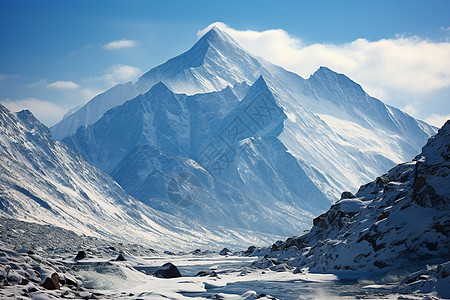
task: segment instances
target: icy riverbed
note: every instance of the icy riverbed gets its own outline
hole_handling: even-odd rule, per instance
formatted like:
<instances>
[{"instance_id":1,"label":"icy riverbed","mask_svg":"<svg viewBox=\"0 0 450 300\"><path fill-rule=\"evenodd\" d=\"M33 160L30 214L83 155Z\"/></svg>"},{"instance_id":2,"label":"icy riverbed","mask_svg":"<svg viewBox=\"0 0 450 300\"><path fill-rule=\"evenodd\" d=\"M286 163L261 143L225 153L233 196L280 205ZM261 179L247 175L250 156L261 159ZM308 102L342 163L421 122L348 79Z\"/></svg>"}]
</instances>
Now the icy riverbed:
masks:
<instances>
[{"instance_id":1,"label":"icy riverbed","mask_svg":"<svg viewBox=\"0 0 450 300\"><path fill-rule=\"evenodd\" d=\"M316 274L305 272L296 272L292 269L279 266L268 269L258 268L252 263L258 258L235 255L224 256L216 253L187 254L181 255L133 256L109 246L91 247L82 259L74 259L76 251L53 252L49 257L39 250L13 250L0 246L0 299L56 299L60 298L73 299L288 299L439 299L429 295L410 294L406 296L392 293L394 285L377 285L373 282L357 280L342 280L331 274ZM164 265L169 262L176 266L182 277L170 278L156 277L152 275ZM53 276L59 276L59 288L52 288Z\"/></svg>"},{"instance_id":2,"label":"icy riverbed","mask_svg":"<svg viewBox=\"0 0 450 300\"><path fill-rule=\"evenodd\" d=\"M279 299L354 299L358 298L373 299L387 299L386 295L378 290L366 289L367 282L340 280L334 275L328 274L294 274L292 270L279 272L266 269L258 269L251 266L256 257L208 255L199 257L187 256L150 257L133 258L125 255L127 261L114 263L116 271L112 271L109 266L101 265L109 261L95 259L91 259L82 263L86 268L75 267L78 278L83 282L84 286L103 294L105 297L131 299L160 299L164 298L175 299L259 299L272 299L272 297ZM177 266L183 277L166 279L145 275L152 273L169 261ZM209 273L214 271L218 277L195 277L201 271ZM398 298L392 295L393 299Z\"/></svg>"}]
</instances>

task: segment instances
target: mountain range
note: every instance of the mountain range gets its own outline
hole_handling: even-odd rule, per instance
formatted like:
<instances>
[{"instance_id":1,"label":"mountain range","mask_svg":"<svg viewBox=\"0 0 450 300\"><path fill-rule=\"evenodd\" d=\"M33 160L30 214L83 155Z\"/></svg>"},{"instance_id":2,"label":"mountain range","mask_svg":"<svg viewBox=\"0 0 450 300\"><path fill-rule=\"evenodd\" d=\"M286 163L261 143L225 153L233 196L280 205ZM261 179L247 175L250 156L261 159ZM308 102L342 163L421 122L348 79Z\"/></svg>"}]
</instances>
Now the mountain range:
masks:
<instances>
[{"instance_id":1,"label":"mountain range","mask_svg":"<svg viewBox=\"0 0 450 300\"><path fill-rule=\"evenodd\" d=\"M12 113L3 108L2 146L6 155L2 155L2 213L34 221L60 223L63 228L85 223L83 232L125 236L113 222L136 224L130 230L151 232L150 240L160 237L165 242L187 245L187 240L200 244L249 244L248 240L258 243L280 236L291 236L309 227L313 216L325 212L343 190L356 190L358 186L373 179L398 163L412 158L435 132L435 128L371 97L356 82L323 66L307 79L248 53L227 34L214 26L191 49L142 75L137 82L117 85L94 98L48 130L27 112ZM63 210L72 200L76 215ZM38 209L43 214L33 214L33 209ZM101 207L100 211L91 211L96 207Z\"/></svg>"},{"instance_id":2,"label":"mountain range","mask_svg":"<svg viewBox=\"0 0 450 300\"><path fill-rule=\"evenodd\" d=\"M361 184L374 178L399 162L411 159L434 132L435 128L371 97L358 85L345 76L322 67L307 80L248 53L229 36L217 28L212 28L191 49L144 74L137 82L118 85L94 98L80 109L51 128L52 134L63 141L87 160L116 179L127 192L149 206L179 216L184 216L208 224L215 224L285 235L293 234L308 227L312 216L325 211L342 190L354 190ZM185 176L197 180L202 192L192 197L195 203L189 200L189 205L174 205L174 194L168 191L171 182L186 183Z\"/></svg>"},{"instance_id":3,"label":"mountain range","mask_svg":"<svg viewBox=\"0 0 450 300\"><path fill-rule=\"evenodd\" d=\"M30 222L53 225L67 229L79 234L83 234L113 241L143 244L154 249L190 250L194 247L203 247L216 248L225 246L236 247L245 243L271 240L263 234L241 230L237 232L230 229L212 225L207 228L201 224L155 210L128 195L113 178L90 164L63 143L53 139L48 128L37 120L30 111L25 110L17 113L10 112L0 103L0 216Z\"/></svg>"}]
</instances>

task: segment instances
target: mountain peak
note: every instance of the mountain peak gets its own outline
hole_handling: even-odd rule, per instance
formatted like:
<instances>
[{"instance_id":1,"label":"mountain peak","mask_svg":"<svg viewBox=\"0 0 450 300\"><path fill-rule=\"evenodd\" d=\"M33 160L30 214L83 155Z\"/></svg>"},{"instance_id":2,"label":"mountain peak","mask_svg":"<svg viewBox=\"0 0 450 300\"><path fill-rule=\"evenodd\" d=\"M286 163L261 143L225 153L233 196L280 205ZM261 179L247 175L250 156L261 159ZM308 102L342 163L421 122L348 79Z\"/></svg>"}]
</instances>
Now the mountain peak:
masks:
<instances>
[{"instance_id":1,"label":"mountain peak","mask_svg":"<svg viewBox=\"0 0 450 300\"><path fill-rule=\"evenodd\" d=\"M214 26L200 38L199 41L200 43L200 40L208 41L209 43L226 42L230 43L229 42L233 43L237 45L237 43L226 33L215 26Z\"/></svg>"},{"instance_id":2,"label":"mountain peak","mask_svg":"<svg viewBox=\"0 0 450 300\"><path fill-rule=\"evenodd\" d=\"M151 93L156 93L167 92L174 93L161 81L159 81L159 82L152 86L149 91Z\"/></svg>"},{"instance_id":3,"label":"mountain peak","mask_svg":"<svg viewBox=\"0 0 450 300\"><path fill-rule=\"evenodd\" d=\"M316 70L312 76L332 76L343 75L336 72L325 66L320 66L319 69Z\"/></svg>"},{"instance_id":4,"label":"mountain peak","mask_svg":"<svg viewBox=\"0 0 450 300\"><path fill-rule=\"evenodd\" d=\"M422 149L422 153L420 155L416 156L414 160L420 160L425 159L428 164L450 164L450 120L447 120L446 122L436 135L430 138L426 144Z\"/></svg>"},{"instance_id":5,"label":"mountain peak","mask_svg":"<svg viewBox=\"0 0 450 300\"><path fill-rule=\"evenodd\" d=\"M204 59L208 52L211 52L211 47L215 50L220 52L224 55L231 55L237 51L242 51L242 49L236 41L229 35L214 25L210 30L203 35L198 41L188 52L194 51L202 55Z\"/></svg>"}]
</instances>

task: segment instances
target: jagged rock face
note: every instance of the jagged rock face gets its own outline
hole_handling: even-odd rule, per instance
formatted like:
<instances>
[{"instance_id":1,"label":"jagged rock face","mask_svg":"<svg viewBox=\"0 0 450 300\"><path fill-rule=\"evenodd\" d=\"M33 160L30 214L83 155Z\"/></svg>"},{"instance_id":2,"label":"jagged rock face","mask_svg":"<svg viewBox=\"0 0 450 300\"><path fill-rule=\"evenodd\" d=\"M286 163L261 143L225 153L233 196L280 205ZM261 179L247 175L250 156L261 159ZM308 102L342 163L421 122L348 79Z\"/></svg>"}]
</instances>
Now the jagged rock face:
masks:
<instances>
[{"instance_id":1,"label":"jagged rock face","mask_svg":"<svg viewBox=\"0 0 450 300\"><path fill-rule=\"evenodd\" d=\"M343 198L334 205L325 213L314 219L314 226L308 233L292 238L276 246L281 250L269 253L269 257L278 258L288 258L291 265L308 268L313 271L330 272L368 272L376 273L396 269L407 269L448 260L448 250L450 246L450 217L449 213L450 189L450 162L449 158L450 140L450 120L433 136L423 148L422 154L416 157L412 162L400 164L376 180L361 187L354 197L348 193L343 193Z\"/></svg>"}]
</instances>

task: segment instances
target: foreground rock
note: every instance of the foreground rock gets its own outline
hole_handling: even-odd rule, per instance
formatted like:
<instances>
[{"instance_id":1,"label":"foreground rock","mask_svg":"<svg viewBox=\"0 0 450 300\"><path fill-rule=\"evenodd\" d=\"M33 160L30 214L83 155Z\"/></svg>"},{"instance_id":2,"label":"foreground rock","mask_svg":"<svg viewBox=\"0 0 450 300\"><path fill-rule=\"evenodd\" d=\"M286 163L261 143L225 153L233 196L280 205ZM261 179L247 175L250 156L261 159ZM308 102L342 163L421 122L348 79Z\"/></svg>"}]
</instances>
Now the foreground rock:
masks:
<instances>
[{"instance_id":1,"label":"foreground rock","mask_svg":"<svg viewBox=\"0 0 450 300\"><path fill-rule=\"evenodd\" d=\"M173 278L182 277L182 276L177 267L171 263L170 262L163 265L163 266L153 273L153 275L157 277L168 278Z\"/></svg>"},{"instance_id":2,"label":"foreground rock","mask_svg":"<svg viewBox=\"0 0 450 300\"><path fill-rule=\"evenodd\" d=\"M68 273L68 269L60 262L50 259L46 259L33 251L29 251L17 252L0 245L0 299L15 299L32 298L43 299L40 295L48 295L44 298L59 298L64 294L66 298L77 298L77 294L79 290L77 281Z\"/></svg>"},{"instance_id":3,"label":"foreground rock","mask_svg":"<svg viewBox=\"0 0 450 300\"><path fill-rule=\"evenodd\" d=\"M87 257L85 256L87 256L85 251L82 250L78 252L75 258L75 260L81 260L85 258Z\"/></svg>"}]
</instances>

